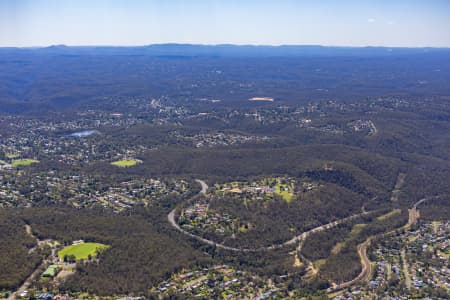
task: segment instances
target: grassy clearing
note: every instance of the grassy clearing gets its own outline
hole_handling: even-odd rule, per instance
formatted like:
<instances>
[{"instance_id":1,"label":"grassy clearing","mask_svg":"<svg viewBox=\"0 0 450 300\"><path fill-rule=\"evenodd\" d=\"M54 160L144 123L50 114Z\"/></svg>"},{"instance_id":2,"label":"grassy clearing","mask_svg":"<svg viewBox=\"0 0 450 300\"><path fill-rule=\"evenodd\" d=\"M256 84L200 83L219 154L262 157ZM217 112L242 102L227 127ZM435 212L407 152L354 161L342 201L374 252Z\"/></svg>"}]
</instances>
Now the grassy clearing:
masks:
<instances>
[{"instance_id":1,"label":"grassy clearing","mask_svg":"<svg viewBox=\"0 0 450 300\"><path fill-rule=\"evenodd\" d=\"M313 264L314 268L318 270L326 263L326 259L320 259L313 262Z\"/></svg>"},{"instance_id":2,"label":"grassy clearing","mask_svg":"<svg viewBox=\"0 0 450 300\"><path fill-rule=\"evenodd\" d=\"M340 242L336 244L331 251L331 253L335 255L339 253L341 251L345 244L345 242Z\"/></svg>"},{"instance_id":3,"label":"grassy clearing","mask_svg":"<svg viewBox=\"0 0 450 300\"><path fill-rule=\"evenodd\" d=\"M295 254L294 259L293 267L294 267L298 268L303 266L303 264L299 258L297 254Z\"/></svg>"},{"instance_id":4,"label":"grassy clearing","mask_svg":"<svg viewBox=\"0 0 450 300\"><path fill-rule=\"evenodd\" d=\"M339 242L336 244L335 245L331 251L331 254L335 255L341 252L341 251L344 247L345 246L347 241L358 236L367 224L361 223L359 224L355 224L350 232L348 237L341 242Z\"/></svg>"},{"instance_id":5,"label":"grassy clearing","mask_svg":"<svg viewBox=\"0 0 450 300\"><path fill-rule=\"evenodd\" d=\"M71 255L75 256L75 259L78 260L84 259L88 259L89 255L92 257L96 256L98 251L102 251L108 248L110 246L99 243L80 243L82 244L73 245L65 247L65 248L58 252L58 256L60 259L64 259L64 256L71 256Z\"/></svg>"},{"instance_id":6,"label":"grassy clearing","mask_svg":"<svg viewBox=\"0 0 450 300\"><path fill-rule=\"evenodd\" d=\"M275 187L275 194L279 195L280 196L288 203L290 203L293 199L294 195L292 191L293 191L293 187L286 184L282 184L278 183Z\"/></svg>"},{"instance_id":7,"label":"grassy clearing","mask_svg":"<svg viewBox=\"0 0 450 300\"><path fill-rule=\"evenodd\" d=\"M355 224L352 228L351 233L350 231L350 236L353 237L354 237L360 234L364 227L368 225L366 224Z\"/></svg>"},{"instance_id":8,"label":"grassy clearing","mask_svg":"<svg viewBox=\"0 0 450 300\"><path fill-rule=\"evenodd\" d=\"M386 214L382 215L378 217L377 216L377 220L382 221L392 217L396 215L401 213L401 210L399 209L395 209L390 212Z\"/></svg>"},{"instance_id":9,"label":"grassy clearing","mask_svg":"<svg viewBox=\"0 0 450 300\"><path fill-rule=\"evenodd\" d=\"M13 160L11 164L13 165L11 166L17 167L26 166L30 166L32 164L38 163L41 161L34 159L16 159L18 160Z\"/></svg>"},{"instance_id":10,"label":"grassy clearing","mask_svg":"<svg viewBox=\"0 0 450 300\"><path fill-rule=\"evenodd\" d=\"M133 159L127 159L125 160L121 160L113 162L111 164L118 167L123 168L131 167L143 162L141 160Z\"/></svg>"},{"instance_id":11,"label":"grassy clearing","mask_svg":"<svg viewBox=\"0 0 450 300\"><path fill-rule=\"evenodd\" d=\"M439 221L433 221L432 224L433 232L437 232L438 228L441 224L441 222Z\"/></svg>"},{"instance_id":12,"label":"grassy clearing","mask_svg":"<svg viewBox=\"0 0 450 300\"><path fill-rule=\"evenodd\" d=\"M42 277L52 277L56 276L56 273L57 275L59 269L58 266L54 265L50 265L45 271L42 275Z\"/></svg>"},{"instance_id":13,"label":"grassy clearing","mask_svg":"<svg viewBox=\"0 0 450 300\"><path fill-rule=\"evenodd\" d=\"M449 250L446 252L438 251L438 253L447 259L450 259L450 250Z\"/></svg>"},{"instance_id":14,"label":"grassy clearing","mask_svg":"<svg viewBox=\"0 0 450 300\"><path fill-rule=\"evenodd\" d=\"M221 196L222 196L228 193L235 194L244 194L249 200L258 198L262 195L264 196L265 200L269 199L273 199L274 195L279 197L288 203L292 202L295 197L294 190L295 192L295 184L293 180L289 178L276 178L268 177L250 183L248 182L243 182L233 181L228 183L220 184L215 184L215 194Z\"/></svg>"},{"instance_id":15,"label":"grassy clearing","mask_svg":"<svg viewBox=\"0 0 450 300\"><path fill-rule=\"evenodd\" d=\"M10 159L14 159L20 157L20 155L16 153L7 153L5 154L6 158Z\"/></svg>"}]
</instances>

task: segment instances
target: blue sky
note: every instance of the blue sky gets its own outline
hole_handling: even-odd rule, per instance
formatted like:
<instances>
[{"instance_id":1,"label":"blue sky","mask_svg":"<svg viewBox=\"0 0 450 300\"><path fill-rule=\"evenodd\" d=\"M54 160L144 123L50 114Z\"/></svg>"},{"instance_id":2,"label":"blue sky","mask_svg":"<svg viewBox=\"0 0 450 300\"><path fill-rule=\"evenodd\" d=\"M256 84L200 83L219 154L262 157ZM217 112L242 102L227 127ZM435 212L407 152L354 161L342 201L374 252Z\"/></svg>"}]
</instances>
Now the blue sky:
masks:
<instances>
[{"instance_id":1,"label":"blue sky","mask_svg":"<svg viewBox=\"0 0 450 300\"><path fill-rule=\"evenodd\" d=\"M450 0L239 0L62 0L0 0L0 46L44 46L56 44L77 45L143 45L168 42L212 44L230 43L237 44L266 44L270 45L289 44L310 44L352 46L399 46L420 47L425 46L450 47Z\"/></svg>"}]
</instances>

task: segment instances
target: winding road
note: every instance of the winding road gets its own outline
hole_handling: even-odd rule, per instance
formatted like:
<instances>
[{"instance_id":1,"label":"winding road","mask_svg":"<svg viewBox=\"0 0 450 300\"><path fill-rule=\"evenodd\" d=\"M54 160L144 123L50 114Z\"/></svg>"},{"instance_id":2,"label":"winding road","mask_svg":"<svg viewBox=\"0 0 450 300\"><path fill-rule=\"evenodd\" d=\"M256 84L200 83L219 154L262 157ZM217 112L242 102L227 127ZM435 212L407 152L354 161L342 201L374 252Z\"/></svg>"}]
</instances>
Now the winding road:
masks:
<instances>
[{"instance_id":1,"label":"winding road","mask_svg":"<svg viewBox=\"0 0 450 300\"><path fill-rule=\"evenodd\" d=\"M361 272L353 279L349 281L334 286L327 289L327 293L332 293L344 289L353 285L358 282L363 281L368 281L372 272L372 267L370 261L367 256L367 250L372 240L372 236L362 243L358 245L357 250L361 263Z\"/></svg>"},{"instance_id":2,"label":"winding road","mask_svg":"<svg viewBox=\"0 0 450 300\"><path fill-rule=\"evenodd\" d=\"M177 230L185 235L195 239L206 244L225 250L234 251L250 252L252 250L246 249L242 249L231 247L216 243L215 242L201 237L193 234L181 228L175 219L175 216L177 208L174 208L168 215L168 220L171 225ZM208 189L208 185L203 181L198 179L194 180L201 185L201 191L190 200L194 200L197 198L201 196L206 196L206 194Z\"/></svg>"},{"instance_id":3,"label":"winding road","mask_svg":"<svg viewBox=\"0 0 450 300\"><path fill-rule=\"evenodd\" d=\"M363 281L368 281L372 272L372 266L367 256L367 250L372 240L376 236L372 236L358 246L357 250L361 261L362 268L360 274L356 277L350 281L342 283L327 290L328 294L329 293L335 292L346 288L353 285L358 282ZM439 197L439 196L435 197L430 197L424 198L416 202L409 211L409 218L407 224L399 228L380 235L381 236L388 236L397 232L400 230L407 230L413 225L417 224L417 222L420 216L419 211L416 209L419 205L431 199ZM403 267L406 271L405 274L407 274L407 267L404 263ZM405 263L406 259L402 257ZM404 180L404 176L402 180Z\"/></svg>"},{"instance_id":4,"label":"winding road","mask_svg":"<svg viewBox=\"0 0 450 300\"><path fill-rule=\"evenodd\" d=\"M372 212L364 212L350 216L346 218L341 219L319 226L303 233L281 244L275 244L270 246L253 249L232 247L221 244L201 237L193 234L181 228L175 220L176 208L168 214L168 221L175 229L184 234L199 241L209 245L214 246L220 249L236 252L249 252L268 251L277 249L282 248L286 246L290 246L300 242L306 239L309 235L325 230L335 227L340 224L361 216L369 214ZM202 185L202 190L195 196L191 199L206 195L208 186L204 181L197 179L195 181Z\"/></svg>"},{"instance_id":5,"label":"winding road","mask_svg":"<svg viewBox=\"0 0 450 300\"><path fill-rule=\"evenodd\" d=\"M168 220L173 227L180 232L203 243L225 250L237 252L248 252L267 251L281 248L299 243L299 248L301 248L302 243L309 235L335 227L340 224L361 216L372 213L362 209L362 213L357 214L322 225L305 232L283 243L255 249L239 248L227 246L201 237L193 234L181 228L175 220L176 208L168 214ZM327 290L328 293L333 293L344 289L351 286L360 281L369 281L372 271L372 266L370 261L367 256L367 250L375 236L371 236L362 243L357 246L357 251L361 261L361 271L358 276L351 280L332 287ZM400 228L383 234L385 236L403 229L407 229L416 224L420 216L417 207L424 202L433 198L424 198L416 202L409 211L409 216L408 223ZM396 185L392 193L392 196L395 200L403 184L406 174L400 173L397 179ZM202 190L195 196L191 199L206 195L208 186L204 181L197 179L195 181L202 185Z\"/></svg>"}]
</instances>

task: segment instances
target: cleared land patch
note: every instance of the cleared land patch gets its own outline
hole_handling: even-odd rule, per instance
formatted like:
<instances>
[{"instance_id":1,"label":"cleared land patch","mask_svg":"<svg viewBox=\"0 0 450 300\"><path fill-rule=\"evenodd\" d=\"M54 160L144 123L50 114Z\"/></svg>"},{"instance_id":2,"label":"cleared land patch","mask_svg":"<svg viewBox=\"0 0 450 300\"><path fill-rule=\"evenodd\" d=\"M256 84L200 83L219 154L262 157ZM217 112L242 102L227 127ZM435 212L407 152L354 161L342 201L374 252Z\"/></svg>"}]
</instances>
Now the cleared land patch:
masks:
<instances>
[{"instance_id":1,"label":"cleared land patch","mask_svg":"<svg viewBox=\"0 0 450 300\"><path fill-rule=\"evenodd\" d=\"M30 166L32 164L38 163L41 161L34 159L16 159L18 160L13 160L11 164L15 167L26 166Z\"/></svg>"},{"instance_id":2,"label":"cleared land patch","mask_svg":"<svg viewBox=\"0 0 450 300\"><path fill-rule=\"evenodd\" d=\"M54 265L50 265L45 271L42 275L42 277L55 277L57 274L59 269L58 266Z\"/></svg>"},{"instance_id":3,"label":"cleared land patch","mask_svg":"<svg viewBox=\"0 0 450 300\"><path fill-rule=\"evenodd\" d=\"M215 193L220 196L227 194L242 198L244 203L246 203L251 200L261 199L266 200L273 199L273 195L276 195L280 197L289 204L295 197L295 181L290 178L280 178L265 178L251 182L241 182L235 181L223 184L216 184L215 187L216 188Z\"/></svg>"},{"instance_id":4,"label":"cleared land patch","mask_svg":"<svg viewBox=\"0 0 450 300\"><path fill-rule=\"evenodd\" d=\"M336 255L340 253L342 249L346 246L346 243L349 238L352 238L358 236L361 232L367 225L367 224L362 223L358 223L353 226L351 232L350 230L349 236L348 238L343 240L344 241L339 242L335 245L331 251L331 254Z\"/></svg>"},{"instance_id":5,"label":"cleared land patch","mask_svg":"<svg viewBox=\"0 0 450 300\"><path fill-rule=\"evenodd\" d=\"M16 153L7 153L6 152L5 157L9 159L14 159L20 157L20 155Z\"/></svg>"},{"instance_id":6,"label":"cleared land patch","mask_svg":"<svg viewBox=\"0 0 450 300\"><path fill-rule=\"evenodd\" d=\"M376 218L378 219L376 220L382 221L392 217L401 213L401 210L399 209L395 209L388 213L380 216Z\"/></svg>"},{"instance_id":7,"label":"cleared land patch","mask_svg":"<svg viewBox=\"0 0 450 300\"><path fill-rule=\"evenodd\" d=\"M136 165L140 163L142 163L142 161L137 159L124 159L126 160L121 160L113 162L110 164L112 165L123 168L131 167Z\"/></svg>"},{"instance_id":8,"label":"cleared land patch","mask_svg":"<svg viewBox=\"0 0 450 300\"><path fill-rule=\"evenodd\" d=\"M91 257L95 257L100 250L100 252L104 250L105 250L111 246L99 243L82 243L80 244L79 244L68 246L63 249L59 251L58 256L60 259L64 259L65 256L75 256L75 260L88 259L90 255Z\"/></svg>"},{"instance_id":9,"label":"cleared land patch","mask_svg":"<svg viewBox=\"0 0 450 300\"><path fill-rule=\"evenodd\" d=\"M326 259L320 259L315 261L314 260L313 265L316 270L318 270L326 263Z\"/></svg>"},{"instance_id":10,"label":"cleared land patch","mask_svg":"<svg viewBox=\"0 0 450 300\"><path fill-rule=\"evenodd\" d=\"M253 97L248 100L250 101L266 101L273 102L274 100L274 98L270 97Z\"/></svg>"},{"instance_id":11,"label":"cleared land patch","mask_svg":"<svg viewBox=\"0 0 450 300\"><path fill-rule=\"evenodd\" d=\"M338 254L342 249L345 245L345 242L340 242L336 244L331 251L332 254Z\"/></svg>"},{"instance_id":12,"label":"cleared land patch","mask_svg":"<svg viewBox=\"0 0 450 300\"><path fill-rule=\"evenodd\" d=\"M367 224L355 224L352 228L351 233L350 231L350 236L353 237L359 235L365 226L367 226Z\"/></svg>"},{"instance_id":13,"label":"cleared land patch","mask_svg":"<svg viewBox=\"0 0 450 300\"><path fill-rule=\"evenodd\" d=\"M288 203L290 203L293 199L294 195L293 191L294 189L293 185L289 186L286 184L282 184L278 183L275 187L275 194L279 195L280 196Z\"/></svg>"}]
</instances>

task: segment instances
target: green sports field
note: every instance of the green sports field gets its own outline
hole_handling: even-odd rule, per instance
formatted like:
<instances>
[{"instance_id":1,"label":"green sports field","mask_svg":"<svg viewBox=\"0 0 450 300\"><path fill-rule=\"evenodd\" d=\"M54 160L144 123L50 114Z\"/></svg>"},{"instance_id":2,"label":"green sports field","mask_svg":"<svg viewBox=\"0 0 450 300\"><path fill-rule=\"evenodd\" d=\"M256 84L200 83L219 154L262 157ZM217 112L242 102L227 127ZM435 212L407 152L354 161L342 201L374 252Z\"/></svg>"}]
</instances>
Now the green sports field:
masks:
<instances>
[{"instance_id":1,"label":"green sports field","mask_svg":"<svg viewBox=\"0 0 450 300\"><path fill-rule=\"evenodd\" d=\"M13 160L11 164L15 167L24 166L28 166L35 163L39 163L39 160L31 159L16 159L18 160Z\"/></svg>"},{"instance_id":2,"label":"green sports field","mask_svg":"<svg viewBox=\"0 0 450 300\"><path fill-rule=\"evenodd\" d=\"M100 251L109 248L109 247L110 246L99 243L80 243L82 244L68 246L58 252L58 258L63 259L65 255L69 256L74 255L76 259L76 260L87 259L90 254L92 258L96 256L96 252L97 248Z\"/></svg>"},{"instance_id":3,"label":"green sports field","mask_svg":"<svg viewBox=\"0 0 450 300\"><path fill-rule=\"evenodd\" d=\"M123 168L130 167L137 165L137 164L142 162L142 161L135 159L129 159L125 160L121 160L110 163L115 166Z\"/></svg>"}]
</instances>

